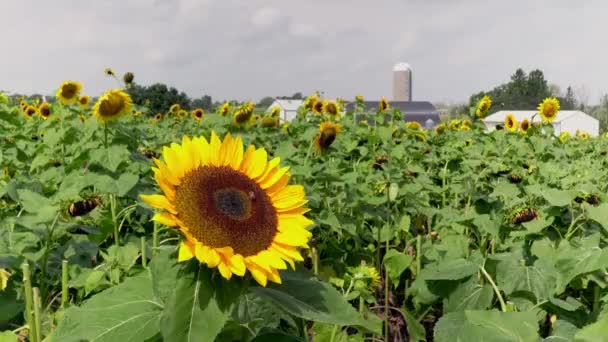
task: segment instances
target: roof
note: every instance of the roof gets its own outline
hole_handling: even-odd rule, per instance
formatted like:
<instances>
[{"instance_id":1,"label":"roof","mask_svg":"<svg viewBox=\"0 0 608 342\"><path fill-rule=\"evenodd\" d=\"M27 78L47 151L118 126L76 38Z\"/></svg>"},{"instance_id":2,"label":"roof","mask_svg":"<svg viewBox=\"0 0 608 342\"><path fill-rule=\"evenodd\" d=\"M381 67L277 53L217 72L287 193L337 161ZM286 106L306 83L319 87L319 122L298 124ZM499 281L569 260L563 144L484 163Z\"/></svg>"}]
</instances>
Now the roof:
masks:
<instances>
[{"instance_id":1,"label":"roof","mask_svg":"<svg viewBox=\"0 0 608 342\"><path fill-rule=\"evenodd\" d=\"M396 64L393 69L395 71L410 71L412 70L410 65L408 63L402 62Z\"/></svg>"},{"instance_id":2,"label":"roof","mask_svg":"<svg viewBox=\"0 0 608 342\"><path fill-rule=\"evenodd\" d=\"M288 111L297 111L298 108L303 104L303 100L287 99L274 99L276 100L272 103L270 107L276 106L276 105L280 106L283 110Z\"/></svg>"},{"instance_id":3,"label":"roof","mask_svg":"<svg viewBox=\"0 0 608 342\"><path fill-rule=\"evenodd\" d=\"M433 124L431 127L435 127L441 120L438 112L434 105L426 101L389 101L390 108L398 108L403 113L404 121L415 121L419 123L424 127L427 127L427 121L432 120ZM380 101L364 101L365 111L370 112L376 112ZM345 105L347 111L353 111L354 109L355 103L349 103Z\"/></svg>"},{"instance_id":4,"label":"roof","mask_svg":"<svg viewBox=\"0 0 608 342\"><path fill-rule=\"evenodd\" d=\"M530 120L539 111L535 110L522 110L514 111L502 110L490 115L484 119L484 123L500 123L504 122L507 115L512 114L518 122L522 121L524 119ZM563 110L558 112L557 116L554 122L560 122L572 117L577 116L583 115L591 117L587 114L581 111L571 110ZM533 122L540 122L541 120L540 116L536 115L533 120Z\"/></svg>"}]
</instances>

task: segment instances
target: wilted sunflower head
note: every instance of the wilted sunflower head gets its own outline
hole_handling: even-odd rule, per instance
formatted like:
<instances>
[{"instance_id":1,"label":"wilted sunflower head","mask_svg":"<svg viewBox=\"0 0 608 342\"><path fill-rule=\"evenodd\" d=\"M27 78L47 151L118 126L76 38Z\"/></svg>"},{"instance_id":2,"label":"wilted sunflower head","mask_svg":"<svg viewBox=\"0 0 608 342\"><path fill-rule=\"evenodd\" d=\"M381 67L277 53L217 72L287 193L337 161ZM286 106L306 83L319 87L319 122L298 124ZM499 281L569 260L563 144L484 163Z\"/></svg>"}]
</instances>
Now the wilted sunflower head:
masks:
<instances>
[{"instance_id":1,"label":"wilted sunflower head","mask_svg":"<svg viewBox=\"0 0 608 342\"><path fill-rule=\"evenodd\" d=\"M197 108L191 112L192 117L197 121L199 121L203 118L204 114L204 110L201 108Z\"/></svg>"},{"instance_id":2,"label":"wilted sunflower head","mask_svg":"<svg viewBox=\"0 0 608 342\"><path fill-rule=\"evenodd\" d=\"M418 122L414 121L409 121L411 122L405 122L407 123L405 125L407 129L414 130L422 130L422 126Z\"/></svg>"},{"instance_id":3,"label":"wilted sunflower head","mask_svg":"<svg viewBox=\"0 0 608 342\"><path fill-rule=\"evenodd\" d=\"M252 118L252 112L249 111L242 108L242 109L237 110L234 114L233 119L233 124L238 127L243 127L249 124Z\"/></svg>"},{"instance_id":4,"label":"wilted sunflower head","mask_svg":"<svg viewBox=\"0 0 608 342\"><path fill-rule=\"evenodd\" d=\"M557 116L558 112L560 109L560 105L559 101L555 98L546 98L543 102L539 104L538 109L539 113L544 123L550 123L554 121Z\"/></svg>"},{"instance_id":5,"label":"wilted sunflower head","mask_svg":"<svg viewBox=\"0 0 608 342\"><path fill-rule=\"evenodd\" d=\"M88 95L84 95L80 96L78 101L80 107L85 108L89 106L91 99Z\"/></svg>"},{"instance_id":6,"label":"wilted sunflower head","mask_svg":"<svg viewBox=\"0 0 608 342\"><path fill-rule=\"evenodd\" d=\"M482 118L486 115L490 108L492 104L492 102L489 96L485 95L477 104L475 113L477 117Z\"/></svg>"},{"instance_id":7,"label":"wilted sunflower head","mask_svg":"<svg viewBox=\"0 0 608 342\"><path fill-rule=\"evenodd\" d=\"M323 152L327 150L335 140L339 133L341 128L339 124L329 122L321 123L319 132L316 137L314 143L315 147L318 152Z\"/></svg>"},{"instance_id":8,"label":"wilted sunflower head","mask_svg":"<svg viewBox=\"0 0 608 342\"><path fill-rule=\"evenodd\" d=\"M131 85L133 83L134 79L134 74L131 72L126 72L123 76L123 81L124 81L126 85Z\"/></svg>"},{"instance_id":9,"label":"wilted sunflower head","mask_svg":"<svg viewBox=\"0 0 608 342\"><path fill-rule=\"evenodd\" d=\"M51 112L49 104L50 103L44 102L38 107L38 112L39 116L46 120L47 119L50 117L51 113Z\"/></svg>"},{"instance_id":10,"label":"wilted sunflower head","mask_svg":"<svg viewBox=\"0 0 608 342\"><path fill-rule=\"evenodd\" d=\"M93 108L93 114L100 122L105 123L117 119L123 115L131 113L132 109L132 102L131 98L127 93L120 89L112 89L103 94L96 102Z\"/></svg>"},{"instance_id":11,"label":"wilted sunflower head","mask_svg":"<svg viewBox=\"0 0 608 342\"><path fill-rule=\"evenodd\" d=\"M278 117L280 115L281 109L279 106L273 106L270 112L270 116L273 117Z\"/></svg>"},{"instance_id":12,"label":"wilted sunflower head","mask_svg":"<svg viewBox=\"0 0 608 342\"><path fill-rule=\"evenodd\" d=\"M230 110L230 104L228 103L224 103L221 108L220 110L220 114L225 117L226 116L227 116Z\"/></svg>"},{"instance_id":13,"label":"wilted sunflower head","mask_svg":"<svg viewBox=\"0 0 608 342\"><path fill-rule=\"evenodd\" d=\"M83 86L78 82L72 81L66 81L61 84L60 88L56 91L56 96L62 104L68 105L76 102L78 98L80 92Z\"/></svg>"},{"instance_id":14,"label":"wilted sunflower head","mask_svg":"<svg viewBox=\"0 0 608 342\"><path fill-rule=\"evenodd\" d=\"M29 104L24 111L26 118L31 119L32 119L35 114L36 114L37 110L37 108L33 106L29 106Z\"/></svg>"},{"instance_id":15,"label":"wilted sunflower head","mask_svg":"<svg viewBox=\"0 0 608 342\"><path fill-rule=\"evenodd\" d=\"M531 127L530 122L528 119L523 119L520 124L520 129L523 134L526 134L527 132L530 128Z\"/></svg>"},{"instance_id":16,"label":"wilted sunflower head","mask_svg":"<svg viewBox=\"0 0 608 342\"><path fill-rule=\"evenodd\" d=\"M222 141L213 131L209 141L203 136L192 139L184 137L181 144L172 144L163 148L163 160L153 159L157 167L153 169L156 181L163 193L159 195L141 195L142 200L151 206L163 210L154 216L153 220L170 227L176 227L184 236L178 255L178 262L195 259L211 268L217 268L222 277L229 279L234 275L244 276L247 270L260 285L266 286L267 281L281 283L279 270L286 269L288 263L293 269L295 261L304 261L297 248L306 247L311 234L307 229L313 222L303 215L307 212L304 188L300 185L288 185L290 177L287 167L279 168L279 157L268 161L266 150L250 145L245 150L240 136L234 138L228 133Z\"/></svg>"},{"instance_id":17,"label":"wilted sunflower head","mask_svg":"<svg viewBox=\"0 0 608 342\"><path fill-rule=\"evenodd\" d=\"M106 68L104 71L104 72L107 76L111 76L115 77L115 73L114 73L113 69L109 68Z\"/></svg>"},{"instance_id":18,"label":"wilted sunflower head","mask_svg":"<svg viewBox=\"0 0 608 342\"><path fill-rule=\"evenodd\" d=\"M339 116L339 107L336 101L326 101L323 105L323 110L324 112L332 117L336 117Z\"/></svg>"},{"instance_id":19,"label":"wilted sunflower head","mask_svg":"<svg viewBox=\"0 0 608 342\"><path fill-rule=\"evenodd\" d=\"M183 118L187 116L187 114L188 114L186 110L182 109L180 109L177 114L177 115L179 118Z\"/></svg>"},{"instance_id":20,"label":"wilted sunflower head","mask_svg":"<svg viewBox=\"0 0 608 342\"><path fill-rule=\"evenodd\" d=\"M382 97L379 103L379 110L381 111L385 111L389 109L390 107L390 105L388 101L385 97Z\"/></svg>"},{"instance_id":21,"label":"wilted sunflower head","mask_svg":"<svg viewBox=\"0 0 608 342\"><path fill-rule=\"evenodd\" d=\"M312 107L312 109L315 113L320 114L322 113L324 105L324 101L321 99L317 99L314 103Z\"/></svg>"},{"instance_id":22,"label":"wilted sunflower head","mask_svg":"<svg viewBox=\"0 0 608 342\"><path fill-rule=\"evenodd\" d=\"M276 120L276 118L271 116L267 116L263 118L261 122L261 126L264 128L276 128L278 124L278 120Z\"/></svg>"},{"instance_id":23,"label":"wilted sunflower head","mask_svg":"<svg viewBox=\"0 0 608 342\"><path fill-rule=\"evenodd\" d=\"M181 109L181 106L178 104L174 104L170 106L170 110L169 111L173 114L178 114Z\"/></svg>"},{"instance_id":24,"label":"wilted sunflower head","mask_svg":"<svg viewBox=\"0 0 608 342\"><path fill-rule=\"evenodd\" d=\"M504 126L508 131L513 132L517 129L517 122L515 118L512 114L509 114L505 117Z\"/></svg>"},{"instance_id":25,"label":"wilted sunflower head","mask_svg":"<svg viewBox=\"0 0 608 342\"><path fill-rule=\"evenodd\" d=\"M435 128L435 133L438 135L440 135L444 133L446 129L446 125L442 123L442 124L437 125Z\"/></svg>"}]
</instances>

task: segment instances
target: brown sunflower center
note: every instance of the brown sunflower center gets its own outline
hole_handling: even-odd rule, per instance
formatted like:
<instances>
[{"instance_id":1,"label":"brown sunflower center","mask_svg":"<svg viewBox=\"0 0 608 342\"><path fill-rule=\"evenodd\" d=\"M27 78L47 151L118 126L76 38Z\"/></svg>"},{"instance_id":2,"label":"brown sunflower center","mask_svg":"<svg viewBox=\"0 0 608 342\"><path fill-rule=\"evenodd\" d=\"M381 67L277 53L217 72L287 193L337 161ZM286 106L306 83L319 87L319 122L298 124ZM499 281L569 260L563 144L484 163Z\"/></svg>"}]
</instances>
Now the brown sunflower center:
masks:
<instances>
[{"instance_id":1,"label":"brown sunflower center","mask_svg":"<svg viewBox=\"0 0 608 342\"><path fill-rule=\"evenodd\" d=\"M84 98L80 98L80 103L84 105L88 103L88 98L82 97Z\"/></svg>"},{"instance_id":2,"label":"brown sunflower center","mask_svg":"<svg viewBox=\"0 0 608 342\"><path fill-rule=\"evenodd\" d=\"M45 117L51 116L50 115L50 108L47 106L42 106L40 109L40 114Z\"/></svg>"},{"instance_id":3,"label":"brown sunflower center","mask_svg":"<svg viewBox=\"0 0 608 342\"><path fill-rule=\"evenodd\" d=\"M329 114L336 115L337 113L337 109L335 104L331 103L327 105L327 111Z\"/></svg>"},{"instance_id":4,"label":"brown sunflower center","mask_svg":"<svg viewBox=\"0 0 608 342\"><path fill-rule=\"evenodd\" d=\"M244 174L229 167L205 166L190 171L184 177L181 184L176 191L175 205L178 212L178 217L196 239L205 245L216 248L227 247L232 247L235 253L245 256L254 255L268 247L276 236L278 225L278 216L270 198L262 188L253 180Z\"/></svg>"},{"instance_id":5,"label":"brown sunflower center","mask_svg":"<svg viewBox=\"0 0 608 342\"><path fill-rule=\"evenodd\" d=\"M63 86L61 90L61 94L64 98L69 99L73 98L76 95L77 91L77 86L74 84L67 84Z\"/></svg>"},{"instance_id":6,"label":"brown sunflower center","mask_svg":"<svg viewBox=\"0 0 608 342\"><path fill-rule=\"evenodd\" d=\"M125 101L124 101L123 97L117 94L110 94L104 99L103 99L99 107L99 114L103 117L112 117L118 115L123 109L125 105Z\"/></svg>"},{"instance_id":7,"label":"brown sunflower center","mask_svg":"<svg viewBox=\"0 0 608 342\"><path fill-rule=\"evenodd\" d=\"M555 114L556 110L554 105L550 103L546 103L543 109L545 116L549 117L553 117Z\"/></svg>"}]
</instances>

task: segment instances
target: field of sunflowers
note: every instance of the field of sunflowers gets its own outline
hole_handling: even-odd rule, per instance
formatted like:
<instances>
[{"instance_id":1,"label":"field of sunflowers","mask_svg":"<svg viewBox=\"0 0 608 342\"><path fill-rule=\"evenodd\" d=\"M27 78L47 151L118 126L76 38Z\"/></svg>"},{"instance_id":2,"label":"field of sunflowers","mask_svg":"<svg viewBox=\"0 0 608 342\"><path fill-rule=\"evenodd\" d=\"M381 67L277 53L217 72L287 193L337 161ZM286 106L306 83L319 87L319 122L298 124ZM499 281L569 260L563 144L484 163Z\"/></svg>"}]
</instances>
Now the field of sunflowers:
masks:
<instances>
[{"instance_id":1,"label":"field of sunflowers","mask_svg":"<svg viewBox=\"0 0 608 342\"><path fill-rule=\"evenodd\" d=\"M507 118L505 129L486 133L482 120L492 101L484 97L467 119L447 122L428 132L381 100L380 108L364 108L362 96L355 99L355 112L344 113L344 102L309 96L294 122L280 123L275 109L255 114L253 103L225 103L210 113L198 108L188 112L175 104L164 113L151 113L144 105L134 105L124 89L113 89L93 100L85 95L80 83L66 80L58 90L56 103L0 101L0 341L341 341L608 341L608 139L584 135L555 137L549 124L533 125ZM547 124L555 118L560 104L549 98L539 105L539 114Z\"/></svg>"}]
</instances>

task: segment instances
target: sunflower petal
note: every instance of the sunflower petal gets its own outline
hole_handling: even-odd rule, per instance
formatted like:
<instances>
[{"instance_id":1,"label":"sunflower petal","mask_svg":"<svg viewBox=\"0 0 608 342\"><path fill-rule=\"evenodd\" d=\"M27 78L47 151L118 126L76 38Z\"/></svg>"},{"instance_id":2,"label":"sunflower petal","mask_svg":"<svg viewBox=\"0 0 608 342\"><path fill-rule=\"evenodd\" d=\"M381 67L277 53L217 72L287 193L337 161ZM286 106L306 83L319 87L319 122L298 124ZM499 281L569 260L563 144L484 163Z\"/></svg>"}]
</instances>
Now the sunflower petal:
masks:
<instances>
[{"instance_id":1,"label":"sunflower petal","mask_svg":"<svg viewBox=\"0 0 608 342\"><path fill-rule=\"evenodd\" d=\"M222 262L221 261L218 265L218 269L221 275L226 279L231 279L232 275L232 273L228 266Z\"/></svg>"},{"instance_id":2,"label":"sunflower petal","mask_svg":"<svg viewBox=\"0 0 608 342\"><path fill-rule=\"evenodd\" d=\"M272 200L274 205L277 209L288 209L298 207L303 205L307 202L305 198L304 188L300 185L291 185L284 188L272 196Z\"/></svg>"},{"instance_id":3,"label":"sunflower petal","mask_svg":"<svg viewBox=\"0 0 608 342\"><path fill-rule=\"evenodd\" d=\"M152 220L166 226L173 227L178 226L178 222L175 220L174 216L169 213L165 212L160 212L162 213L156 213L152 218Z\"/></svg>"},{"instance_id":4,"label":"sunflower petal","mask_svg":"<svg viewBox=\"0 0 608 342\"><path fill-rule=\"evenodd\" d=\"M266 272L257 266L253 265L249 265L249 267L248 268L253 277L260 286L266 287L267 283L267 279Z\"/></svg>"},{"instance_id":5,"label":"sunflower petal","mask_svg":"<svg viewBox=\"0 0 608 342\"><path fill-rule=\"evenodd\" d=\"M222 143L219 139L219 138L214 131L212 131L208 150L208 164L211 165L216 166L220 166L221 158L220 154L219 154Z\"/></svg>"},{"instance_id":6,"label":"sunflower petal","mask_svg":"<svg viewBox=\"0 0 608 342\"><path fill-rule=\"evenodd\" d=\"M190 246L189 246L184 242L183 241L180 245L178 255L178 262L181 262L189 260L193 258L194 254Z\"/></svg>"},{"instance_id":7,"label":"sunflower petal","mask_svg":"<svg viewBox=\"0 0 608 342\"><path fill-rule=\"evenodd\" d=\"M249 145L245 151L244 155L243 156L241 164L239 168L242 172L246 173L248 172L250 163L251 163L253 154L256 150L254 145Z\"/></svg>"},{"instance_id":8,"label":"sunflower petal","mask_svg":"<svg viewBox=\"0 0 608 342\"><path fill-rule=\"evenodd\" d=\"M159 195L155 194L153 195L140 195L140 198L149 205L156 208L168 210L170 212L174 214L178 213L177 212L175 208L164 195Z\"/></svg>"},{"instance_id":9,"label":"sunflower petal","mask_svg":"<svg viewBox=\"0 0 608 342\"><path fill-rule=\"evenodd\" d=\"M181 183L180 178L179 178L172 174L172 173L165 163L160 160L156 158L152 159L157 166L164 178L173 185L178 187Z\"/></svg>"},{"instance_id":10,"label":"sunflower petal","mask_svg":"<svg viewBox=\"0 0 608 342\"><path fill-rule=\"evenodd\" d=\"M261 175L265 171L267 163L267 153L265 149L261 148L254 151L251 156L246 173L250 178L255 179Z\"/></svg>"},{"instance_id":11,"label":"sunflower petal","mask_svg":"<svg viewBox=\"0 0 608 342\"><path fill-rule=\"evenodd\" d=\"M246 267L245 265L243 256L239 254L234 254L231 259L230 257L230 263L229 265L231 272L239 276L243 276L244 275L246 271Z\"/></svg>"},{"instance_id":12,"label":"sunflower petal","mask_svg":"<svg viewBox=\"0 0 608 342\"><path fill-rule=\"evenodd\" d=\"M286 175L287 181L289 180L289 174L287 173L289 169L289 167L283 167L271 173L270 173L265 177L259 181L260 187L263 189L268 189L270 188L278 182L282 180Z\"/></svg>"}]
</instances>

